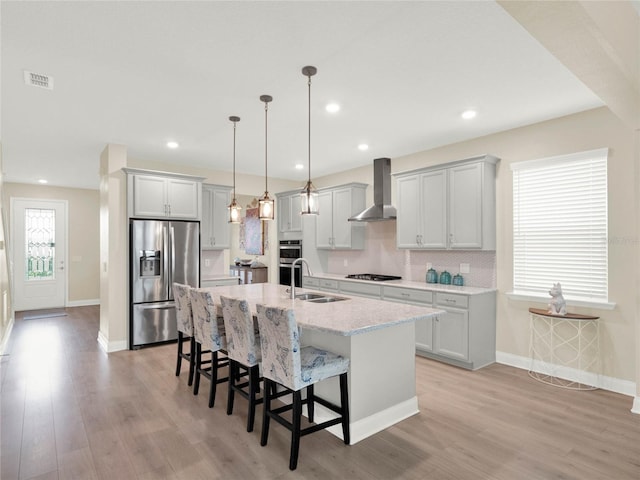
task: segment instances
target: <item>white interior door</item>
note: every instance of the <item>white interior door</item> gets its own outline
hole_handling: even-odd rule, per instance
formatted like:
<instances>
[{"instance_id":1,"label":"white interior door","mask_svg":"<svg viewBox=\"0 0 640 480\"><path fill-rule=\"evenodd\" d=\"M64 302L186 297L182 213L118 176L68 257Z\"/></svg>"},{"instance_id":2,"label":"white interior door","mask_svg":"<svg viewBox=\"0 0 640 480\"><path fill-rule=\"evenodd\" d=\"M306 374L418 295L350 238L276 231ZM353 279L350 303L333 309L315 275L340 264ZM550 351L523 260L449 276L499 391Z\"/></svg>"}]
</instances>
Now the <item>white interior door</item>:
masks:
<instances>
[{"instance_id":1,"label":"white interior door","mask_svg":"<svg viewBox=\"0 0 640 480\"><path fill-rule=\"evenodd\" d=\"M11 198L11 230L13 255L14 293L14 306L16 311L64 307L66 296L66 256L67 202L60 200L47 200Z\"/></svg>"}]
</instances>

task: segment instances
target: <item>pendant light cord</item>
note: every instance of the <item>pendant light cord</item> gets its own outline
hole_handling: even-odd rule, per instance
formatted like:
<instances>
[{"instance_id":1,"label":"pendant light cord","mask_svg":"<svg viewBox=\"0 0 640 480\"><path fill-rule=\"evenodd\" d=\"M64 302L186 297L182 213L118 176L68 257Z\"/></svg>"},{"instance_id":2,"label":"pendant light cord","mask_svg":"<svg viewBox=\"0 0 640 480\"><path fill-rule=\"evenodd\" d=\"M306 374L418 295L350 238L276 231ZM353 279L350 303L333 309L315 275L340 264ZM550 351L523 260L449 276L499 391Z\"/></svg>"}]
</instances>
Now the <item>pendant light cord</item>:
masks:
<instances>
[{"instance_id":1,"label":"pendant light cord","mask_svg":"<svg viewBox=\"0 0 640 480\"><path fill-rule=\"evenodd\" d=\"M268 166L267 157L267 146L268 137L267 132L268 114L267 116L268 108L268 103L269 102L265 101L265 154L265 195L268 191L268 175L267 164Z\"/></svg>"},{"instance_id":2,"label":"pendant light cord","mask_svg":"<svg viewBox=\"0 0 640 480\"><path fill-rule=\"evenodd\" d=\"M308 75L308 181L310 185L311 179L310 169L311 167L311 75Z\"/></svg>"},{"instance_id":3,"label":"pendant light cord","mask_svg":"<svg viewBox=\"0 0 640 480\"><path fill-rule=\"evenodd\" d=\"M235 201L236 195L236 121L233 121L233 197Z\"/></svg>"}]
</instances>

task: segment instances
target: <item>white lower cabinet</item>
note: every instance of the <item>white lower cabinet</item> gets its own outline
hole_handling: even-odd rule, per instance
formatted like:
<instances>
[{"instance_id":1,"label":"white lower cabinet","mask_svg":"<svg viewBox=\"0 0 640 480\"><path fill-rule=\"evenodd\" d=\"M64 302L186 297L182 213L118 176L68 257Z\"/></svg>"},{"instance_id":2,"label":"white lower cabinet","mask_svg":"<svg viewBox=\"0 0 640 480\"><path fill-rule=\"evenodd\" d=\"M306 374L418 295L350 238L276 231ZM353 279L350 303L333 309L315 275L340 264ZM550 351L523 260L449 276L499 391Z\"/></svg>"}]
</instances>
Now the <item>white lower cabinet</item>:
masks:
<instances>
[{"instance_id":1,"label":"white lower cabinet","mask_svg":"<svg viewBox=\"0 0 640 480\"><path fill-rule=\"evenodd\" d=\"M468 369L474 370L495 362L496 310L495 292L490 291L472 295L468 294L444 292L382 284L381 285L349 280L339 280L304 276L302 282L303 287L309 289L367 297L434 308L446 312L428 319L415 322L416 354Z\"/></svg>"},{"instance_id":2,"label":"white lower cabinet","mask_svg":"<svg viewBox=\"0 0 640 480\"><path fill-rule=\"evenodd\" d=\"M470 295L442 292L435 292L433 306L446 312L434 318L432 324L432 340L430 348L424 348L417 340L416 345L416 354L439 360L458 366L474 370L495 362L496 328L496 313L495 292Z\"/></svg>"},{"instance_id":3,"label":"white lower cabinet","mask_svg":"<svg viewBox=\"0 0 640 480\"><path fill-rule=\"evenodd\" d=\"M437 316L433 324L433 346L431 351L435 354L442 355L447 357L465 362L469 360L469 316L468 311L457 309L446 308L446 314ZM443 308L440 304L437 308Z\"/></svg>"}]
</instances>

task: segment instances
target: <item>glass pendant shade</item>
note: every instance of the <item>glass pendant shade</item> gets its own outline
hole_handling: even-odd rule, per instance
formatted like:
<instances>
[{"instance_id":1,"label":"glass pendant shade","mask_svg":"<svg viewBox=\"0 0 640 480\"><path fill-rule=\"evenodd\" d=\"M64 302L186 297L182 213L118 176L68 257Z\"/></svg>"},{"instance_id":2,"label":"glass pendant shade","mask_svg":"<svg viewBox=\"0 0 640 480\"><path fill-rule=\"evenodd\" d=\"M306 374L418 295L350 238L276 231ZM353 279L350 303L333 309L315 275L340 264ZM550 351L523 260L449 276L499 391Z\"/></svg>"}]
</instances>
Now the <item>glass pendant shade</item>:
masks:
<instances>
[{"instance_id":1,"label":"glass pendant shade","mask_svg":"<svg viewBox=\"0 0 640 480\"><path fill-rule=\"evenodd\" d=\"M275 203L273 199L270 198L268 192L265 191L265 193L263 197L259 199L259 218L262 220L273 220L274 218Z\"/></svg>"},{"instance_id":2,"label":"glass pendant shade","mask_svg":"<svg viewBox=\"0 0 640 480\"><path fill-rule=\"evenodd\" d=\"M240 223L241 212L242 208L241 206L237 204L236 198L234 197L231 203L228 207L229 213L229 218L228 222L236 224Z\"/></svg>"},{"instance_id":3,"label":"glass pendant shade","mask_svg":"<svg viewBox=\"0 0 640 480\"><path fill-rule=\"evenodd\" d=\"M301 192L301 215L317 215L319 211L318 193L311 181L308 181L304 188Z\"/></svg>"}]
</instances>

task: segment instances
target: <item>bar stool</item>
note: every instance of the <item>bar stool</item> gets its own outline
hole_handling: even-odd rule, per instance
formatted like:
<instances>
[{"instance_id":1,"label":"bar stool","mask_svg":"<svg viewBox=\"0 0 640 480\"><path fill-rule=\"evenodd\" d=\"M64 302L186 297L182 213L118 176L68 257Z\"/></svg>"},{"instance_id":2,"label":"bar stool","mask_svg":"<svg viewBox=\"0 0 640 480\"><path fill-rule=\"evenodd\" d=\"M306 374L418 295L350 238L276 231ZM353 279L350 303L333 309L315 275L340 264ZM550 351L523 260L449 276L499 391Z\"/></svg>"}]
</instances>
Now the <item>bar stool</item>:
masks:
<instances>
[{"instance_id":1,"label":"bar stool","mask_svg":"<svg viewBox=\"0 0 640 480\"><path fill-rule=\"evenodd\" d=\"M189 290L190 286L178 283L173 283L172 287L176 306L176 315L178 335L176 376L180 376L182 358L189 362L189 370L188 385L191 386L193 382L195 366L195 340L193 336L193 318L191 302ZM183 352L183 342L189 340L189 352Z\"/></svg>"},{"instance_id":2,"label":"bar stool","mask_svg":"<svg viewBox=\"0 0 640 480\"><path fill-rule=\"evenodd\" d=\"M253 431L256 405L262 403L263 399L256 396L260 391L260 381L259 366L261 358L259 334L255 330L253 319L246 300L232 298L221 296L221 300L227 343L227 353L230 360L227 411L228 416L233 413L235 391L249 402L248 409L247 432ZM247 381L241 382L244 377L248 377Z\"/></svg>"},{"instance_id":3,"label":"bar stool","mask_svg":"<svg viewBox=\"0 0 640 480\"><path fill-rule=\"evenodd\" d=\"M261 344L264 385L263 421L261 439L261 445L265 446L268 440L269 426L271 417L292 432L289 469L295 470L297 465L300 437L326 428L333 425L341 424L345 445L350 443L347 373L350 363L349 359L333 353L310 346L301 347L298 327L292 309L273 307L257 304L257 314ZM339 375L340 391L340 407L313 394L313 386L316 382ZM302 404L307 404L309 420L313 422L314 401L339 414L336 418L301 429ZM279 385L285 389L278 393L278 398L284 392L291 393L293 400L291 404L273 408L271 402L276 397L274 383ZM291 422L281 414L290 410L292 411ZM303 400L300 391L307 388L307 398Z\"/></svg>"},{"instance_id":4,"label":"bar stool","mask_svg":"<svg viewBox=\"0 0 640 480\"><path fill-rule=\"evenodd\" d=\"M198 394L201 375L210 380L209 402L208 407L212 408L215 403L216 390L217 384L228 381L228 377L218 378L218 370L229 365L226 349L225 329L222 317L217 317L213 297L209 291L201 289L191 289L191 299L193 315L195 343L196 341L194 395ZM203 360L202 356L211 352L211 360Z\"/></svg>"}]
</instances>

